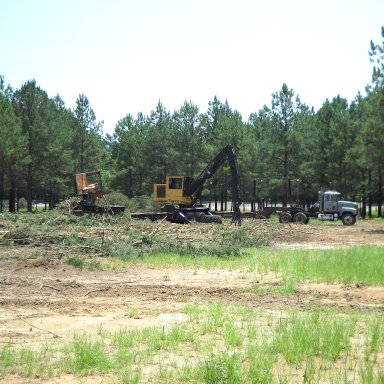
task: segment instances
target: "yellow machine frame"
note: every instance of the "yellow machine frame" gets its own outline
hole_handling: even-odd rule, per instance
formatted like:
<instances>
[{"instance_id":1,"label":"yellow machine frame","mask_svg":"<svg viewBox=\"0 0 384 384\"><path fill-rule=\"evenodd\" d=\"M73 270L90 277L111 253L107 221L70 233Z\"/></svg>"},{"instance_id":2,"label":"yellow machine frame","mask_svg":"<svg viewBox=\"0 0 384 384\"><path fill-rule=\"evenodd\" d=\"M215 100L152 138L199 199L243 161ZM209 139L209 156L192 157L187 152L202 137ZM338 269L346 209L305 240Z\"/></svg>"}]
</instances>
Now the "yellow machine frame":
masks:
<instances>
[{"instance_id":1,"label":"yellow machine frame","mask_svg":"<svg viewBox=\"0 0 384 384\"><path fill-rule=\"evenodd\" d=\"M186 184L189 178L182 176L166 176L166 184L154 184L154 202L160 204L168 204L189 205L193 203L192 197L186 193Z\"/></svg>"}]
</instances>

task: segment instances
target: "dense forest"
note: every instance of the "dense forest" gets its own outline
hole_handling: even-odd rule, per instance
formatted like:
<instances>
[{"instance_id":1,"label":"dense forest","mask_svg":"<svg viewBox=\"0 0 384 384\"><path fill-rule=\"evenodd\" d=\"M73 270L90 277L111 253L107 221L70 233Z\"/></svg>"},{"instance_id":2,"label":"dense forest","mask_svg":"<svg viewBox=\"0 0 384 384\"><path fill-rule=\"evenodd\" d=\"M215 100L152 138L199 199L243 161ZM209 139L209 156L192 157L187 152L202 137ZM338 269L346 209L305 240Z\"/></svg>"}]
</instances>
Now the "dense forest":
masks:
<instances>
[{"instance_id":1,"label":"dense forest","mask_svg":"<svg viewBox=\"0 0 384 384\"><path fill-rule=\"evenodd\" d=\"M267 201L289 203L298 199L306 203L315 201L319 188L338 189L344 197L361 203L361 214L371 216L373 205L377 206L377 215L382 218L384 147L384 26L381 45L371 42L369 53L372 64L372 82L366 86L366 95L357 94L351 103L339 95L330 100L326 100L318 111L302 102L297 94L286 84L272 94L271 104L250 115L246 123L243 117L226 102L215 97L210 101L206 112L201 112L192 101L187 101L177 110L169 112L160 100L150 114L127 115L117 122L113 135L103 134L103 122L98 121L88 98L83 94L79 95L73 110L67 108L59 96L52 98L32 80L27 81L18 89L14 89L0 75L0 210L17 211L20 199L25 199L28 212L33 212L33 201L42 200L51 208L66 196L73 194L73 173L100 169L106 191L118 191L129 197L152 194L152 183L164 181L166 175L197 175L223 146L230 144L235 147L240 171L241 185L245 200L249 202ZM207 199L220 199L230 188L230 171L224 166L206 187L204 194Z\"/></svg>"}]
</instances>

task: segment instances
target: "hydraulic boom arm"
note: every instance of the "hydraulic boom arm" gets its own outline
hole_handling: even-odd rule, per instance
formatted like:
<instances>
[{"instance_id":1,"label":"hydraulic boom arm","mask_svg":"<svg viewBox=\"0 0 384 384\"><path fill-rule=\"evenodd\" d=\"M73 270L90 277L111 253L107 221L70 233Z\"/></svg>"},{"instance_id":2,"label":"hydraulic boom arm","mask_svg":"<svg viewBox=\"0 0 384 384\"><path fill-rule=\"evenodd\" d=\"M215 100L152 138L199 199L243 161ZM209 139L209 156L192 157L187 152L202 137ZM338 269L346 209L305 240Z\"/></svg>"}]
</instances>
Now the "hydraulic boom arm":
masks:
<instances>
[{"instance_id":1,"label":"hydraulic boom arm","mask_svg":"<svg viewBox=\"0 0 384 384\"><path fill-rule=\"evenodd\" d=\"M227 159L229 163L231 171L232 179L232 184L234 196L234 212L232 218L232 223L237 223L240 219L240 207L243 201L241 192L240 187L239 172L238 171L237 162L234 149L231 145L227 145L227 146L223 148L192 183L190 187L190 194L193 200L196 201L201 193L205 183L209 178L213 176L216 172L223 164Z\"/></svg>"}]
</instances>

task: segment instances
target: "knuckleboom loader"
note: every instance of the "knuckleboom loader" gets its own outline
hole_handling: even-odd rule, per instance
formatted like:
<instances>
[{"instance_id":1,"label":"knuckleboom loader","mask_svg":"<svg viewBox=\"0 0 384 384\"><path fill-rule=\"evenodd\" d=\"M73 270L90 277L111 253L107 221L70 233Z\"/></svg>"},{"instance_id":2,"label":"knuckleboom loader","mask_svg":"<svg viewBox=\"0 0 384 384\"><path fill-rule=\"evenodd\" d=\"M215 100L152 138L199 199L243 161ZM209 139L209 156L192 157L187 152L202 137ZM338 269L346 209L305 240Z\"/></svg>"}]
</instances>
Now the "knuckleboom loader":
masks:
<instances>
[{"instance_id":1,"label":"knuckleboom loader","mask_svg":"<svg viewBox=\"0 0 384 384\"><path fill-rule=\"evenodd\" d=\"M116 214L124 211L125 207L117 205L99 205L97 201L105 196L105 193L102 188L101 173L100 171L91 171L73 175L74 181L75 192L78 198L78 199L72 208L73 213L79 214L84 213L95 213L100 214L107 213Z\"/></svg>"},{"instance_id":2,"label":"knuckleboom loader","mask_svg":"<svg viewBox=\"0 0 384 384\"><path fill-rule=\"evenodd\" d=\"M218 215L213 215L208 208L199 202L201 193L203 189L205 182L214 175L219 168L228 160L230 167L232 179L233 201L233 208L232 223L241 225L241 218L240 207L243 201L240 186L238 167L234 148L230 145L226 145L214 158L206 167L195 180L187 176L166 176L166 184L154 184L154 202L161 205L161 211L169 213L168 218L171 221L181 223L191 223L192 219L202 222L222 222L222 217Z\"/></svg>"}]
</instances>

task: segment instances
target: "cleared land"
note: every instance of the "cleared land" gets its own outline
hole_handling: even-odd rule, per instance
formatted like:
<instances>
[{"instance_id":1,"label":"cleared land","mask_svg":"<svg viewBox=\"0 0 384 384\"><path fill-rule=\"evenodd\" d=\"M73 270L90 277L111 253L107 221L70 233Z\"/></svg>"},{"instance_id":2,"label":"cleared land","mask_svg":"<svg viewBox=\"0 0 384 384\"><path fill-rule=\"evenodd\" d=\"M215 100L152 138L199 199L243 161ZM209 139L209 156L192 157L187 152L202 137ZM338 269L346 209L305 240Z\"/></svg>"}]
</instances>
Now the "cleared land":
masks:
<instances>
[{"instance_id":1,"label":"cleared land","mask_svg":"<svg viewBox=\"0 0 384 384\"><path fill-rule=\"evenodd\" d=\"M355 226L347 227L340 224L311 222L307 225L282 225L274 221L246 220L241 228L234 228L226 221L223 226L204 224L182 226L165 222L149 222L106 219L71 219L58 214L39 221L17 220L6 217L1 218L0 267L0 380L9 383L41 383L194 382L222 383L227 382L384 382L383 332L384 284L352 276L348 281L319 277L300 277L284 268L287 261L300 258L293 268L328 256L334 259L356 255L353 259L384 256L384 222L380 220L360 221ZM337 337L343 338L332 353L323 344L317 350L302 350L304 341L296 346L297 339L314 337L307 327L319 330L316 340L331 347ZM214 250L224 249L220 258L206 252L209 247ZM81 353L98 355L80 363ZM245 248L237 255L237 245L243 242ZM281 345L292 345L292 352L285 350Z\"/></svg>"}]
</instances>

